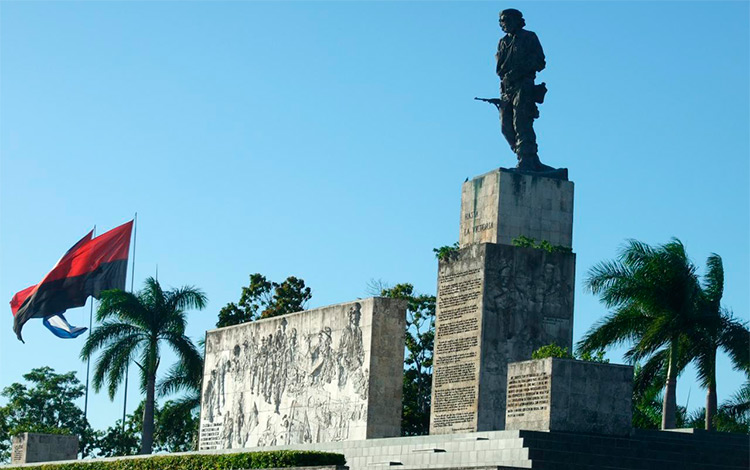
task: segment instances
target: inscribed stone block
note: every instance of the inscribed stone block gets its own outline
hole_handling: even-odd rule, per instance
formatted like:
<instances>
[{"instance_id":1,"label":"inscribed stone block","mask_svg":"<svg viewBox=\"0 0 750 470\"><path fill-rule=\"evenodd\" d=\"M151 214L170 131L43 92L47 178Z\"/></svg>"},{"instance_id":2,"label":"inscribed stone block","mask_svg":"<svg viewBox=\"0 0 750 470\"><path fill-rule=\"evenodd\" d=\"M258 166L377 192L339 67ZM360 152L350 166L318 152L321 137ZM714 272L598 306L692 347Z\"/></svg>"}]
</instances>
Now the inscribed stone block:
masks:
<instances>
[{"instance_id":1,"label":"inscribed stone block","mask_svg":"<svg viewBox=\"0 0 750 470\"><path fill-rule=\"evenodd\" d=\"M462 187L460 231L459 244L462 248L473 243L494 243L510 245L515 237L522 236L547 241L553 245L572 247L573 197L574 186L572 182L552 178L519 174L498 169L472 179L464 183ZM548 228L551 221L560 222L554 230Z\"/></svg>"},{"instance_id":2,"label":"inscribed stone block","mask_svg":"<svg viewBox=\"0 0 750 470\"><path fill-rule=\"evenodd\" d=\"M557 358L542 359L513 363L508 366L507 401L505 428L509 430L523 429L528 430L577 432L611 435L626 435L631 434L633 366L608 364Z\"/></svg>"},{"instance_id":3,"label":"inscribed stone block","mask_svg":"<svg viewBox=\"0 0 750 470\"><path fill-rule=\"evenodd\" d=\"M504 429L507 363L529 359L535 349L552 342L569 349L572 345L572 331L575 255L571 253L549 253L543 250L488 243L470 245L439 263L433 374L433 386L430 434L441 434Z\"/></svg>"},{"instance_id":4,"label":"inscribed stone block","mask_svg":"<svg viewBox=\"0 0 750 470\"><path fill-rule=\"evenodd\" d=\"M12 441L11 464L18 464L67 460L74 460L77 458L79 443L78 437L73 435L44 434L40 433L24 433L13 436Z\"/></svg>"}]
</instances>

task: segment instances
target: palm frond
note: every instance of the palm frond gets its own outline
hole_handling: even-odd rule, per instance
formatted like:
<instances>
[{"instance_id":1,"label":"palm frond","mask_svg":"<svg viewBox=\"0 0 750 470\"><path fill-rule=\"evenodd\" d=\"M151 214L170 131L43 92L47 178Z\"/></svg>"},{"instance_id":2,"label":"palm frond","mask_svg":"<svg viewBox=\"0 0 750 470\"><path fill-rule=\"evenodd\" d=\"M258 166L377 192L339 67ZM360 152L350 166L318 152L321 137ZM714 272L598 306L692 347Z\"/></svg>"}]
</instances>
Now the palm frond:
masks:
<instances>
[{"instance_id":1,"label":"palm frond","mask_svg":"<svg viewBox=\"0 0 750 470\"><path fill-rule=\"evenodd\" d=\"M124 373L132 355L136 353L139 348L142 341L140 334L132 334L119 337L115 340L109 343L97 360L95 364L94 373L92 383L97 393L101 388L103 384L107 383L109 396L112 400L119 385L124 377Z\"/></svg>"},{"instance_id":2,"label":"palm frond","mask_svg":"<svg viewBox=\"0 0 750 470\"><path fill-rule=\"evenodd\" d=\"M722 259L718 254L713 253L706 260L707 270L703 278L703 290L707 298L708 302L716 306L717 310L723 295L724 285L724 273Z\"/></svg>"},{"instance_id":3,"label":"palm frond","mask_svg":"<svg viewBox=\"0 0 750 470\"><path fill-rule=\"evenodd\" d=\"M644 311L633 305L629 305L619 309L612 313L606 316L592 327L577 344L577 350L580 354L585 352L589 353L604 349L610 346L636 340L640 337L642 330L647 324L645 320L646 315Z\"/></svg>"},{"instance_id":4,"label":"palm frond","mask_svg":"<svg viewBox=\"0 0 750 470\"><path fill-rule=\"evenodd\" d=\"M204 292L193 286L185 286L168 292L166 309L178 311L176 310L195 309L200 310L204 309L207 303L207 298Z\"/></svg>"},{"instance_id":5,"label":"palm frond","mask_svg":"<svg viewBox=\"0 0 750 470\"><path fill-rule=\"evenodd\" d=\"M719 339L719 345L729 356L735 369L741 370L750 376L750 332L746 322L742 322L734 318L730 311L724 311L721 318L721 335Z\"/></svg>"},{"instance_id":6,"label":"palm frond","mask_svg":"<svg viewBox=\"0 0 750 470\"><path fill-rule=\"evenodd\" d=\"M82 360L88 360L98 350L125 337L136 337L145 338L144 331L136 326L126 323L110 321L105 321L94 329L87 339L81 351L80 356Z\"/></svg>"},{"instance_id":7,"label":"palm frond","mask_svg":"<svg viewBox=\"0 0 750 470\"><path fill-rule=\"evenodd\" d=\"M147 314L147 312L137 295L117 289L102 292L99 301L99 305L97 309L97 321L101 322L111 317L115 317L121 321L125 322L147 329L147 325L144 319Z\"/></svg>"}]
</instances>

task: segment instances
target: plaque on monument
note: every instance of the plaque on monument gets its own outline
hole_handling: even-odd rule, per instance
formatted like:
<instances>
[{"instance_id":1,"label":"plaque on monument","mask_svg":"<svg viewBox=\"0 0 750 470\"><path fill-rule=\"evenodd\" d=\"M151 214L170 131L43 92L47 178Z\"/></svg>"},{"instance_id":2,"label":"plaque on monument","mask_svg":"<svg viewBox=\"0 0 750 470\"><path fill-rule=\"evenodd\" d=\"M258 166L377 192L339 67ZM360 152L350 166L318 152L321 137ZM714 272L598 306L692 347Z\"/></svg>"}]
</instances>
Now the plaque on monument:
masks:
<instances>
[{"instance_id":1,"label":"plaque on monument","mask_svg":"<svg viewBox=\"0 0 750 470\"><path fill-rule=\"evenodd\" d=\"M599 363L557 358L548 358L508 364L508 370L505 430L528 430L582 432L610 435L629 435L632 429L632 392L633 366Z\"/></svg>"},{"instance_id":2,"label":"plaque on monument","mask_svg":"<svg viewBox=\"0 0 750 470\"><path fill-rule=\"evenodd\" d=\"M555 343L568 348L572 346L573 307L575 255L571 253L549 253L543 250L488 243L469 245L439 263L435 342L434 346L432 403L430 434L455 433L503 429L505 414L506 380L507 363L529 359L533 351L546 344Z\"/></svg>"},{"instance_id":3,"label":"plaque on monument","mask_svg":"<svg viewBox=\"0 0 750 470\"><path fill-rule=\"evenodd\" d=\"M199 448L205 450L337 441L398 436L400 431L405 320L405 301L377 297L252 322L207 332L201 413Z\"/></svg>"}]
</instances>

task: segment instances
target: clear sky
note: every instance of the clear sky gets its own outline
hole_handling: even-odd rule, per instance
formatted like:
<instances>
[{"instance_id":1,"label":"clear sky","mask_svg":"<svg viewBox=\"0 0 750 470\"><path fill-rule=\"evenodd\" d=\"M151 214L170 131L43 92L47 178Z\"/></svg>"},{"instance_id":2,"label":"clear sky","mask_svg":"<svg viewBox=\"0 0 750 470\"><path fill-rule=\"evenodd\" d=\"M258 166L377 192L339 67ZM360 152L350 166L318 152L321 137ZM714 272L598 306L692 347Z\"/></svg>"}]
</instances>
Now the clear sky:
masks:
<instances>
[{"instance_id":1,"label":"clear sky","mask_svg":"<svg viewBox=\"0 0 750 470\"><path fill-rule=\"evenodd\" d=\"M99 234L138 215L135 286L157 270L164 286L197 285L209 295L208 309L190 314L189 334L196 339L215 324L220 307L238 299L250 273L259 272L279 281L290 275L301 276L314 291L310 308L367 296L367 281L412 282L420 292L435 293L437 264L431 249L458 240L461 182L516 160L500 135L496 109L472 98L497 96L494 55L499 37L498 11L512 6L523 10L529 29L537 33L547 54L547 68L539 77L550 89L536 124L542 161L568 169L576 190L573 250L577 253L574 341L606 312L597 299L580 288L589 267L613 256L628 237L657 245L678 236L702 272L706 257L714 251L723 257L726 276L724 304L742 318L748 319L749 249L750 10L748 2L322 2L0 2L0 295L7 302L15 292L40 280L66 250L96 224ZM0 335L0 388L18 380L32 368L49 365L59 372L75 370L84 382L86 366L77 358L84 339L59 341L34 319L24 328L25 345L14 339L11 311L6 305ZM112 404L103 392L90 400L90 419L95 429L109 426L121 415L121 392ZM704 404L704 395L689 369L678 382L678 402L693 409ZM743 382L723 355L719 365L719 400L727 398ZM70 323L86 326L89 306L68 312ZM140 400L133 375L129 409ZM174 356L166 356L162 363L165 372ZM619 351L608 356L620 363Z\"/></svg>"}]
</instances>

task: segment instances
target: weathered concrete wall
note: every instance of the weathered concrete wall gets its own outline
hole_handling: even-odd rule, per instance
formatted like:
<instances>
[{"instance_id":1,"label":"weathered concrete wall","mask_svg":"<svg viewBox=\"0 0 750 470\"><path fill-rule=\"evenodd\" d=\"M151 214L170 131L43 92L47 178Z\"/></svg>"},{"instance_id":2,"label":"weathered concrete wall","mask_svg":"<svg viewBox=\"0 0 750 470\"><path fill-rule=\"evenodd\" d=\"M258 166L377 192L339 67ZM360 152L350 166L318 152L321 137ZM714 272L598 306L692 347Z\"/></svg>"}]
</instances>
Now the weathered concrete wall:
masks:
<instances>
[{"instance_id":1,"label":"weathered concrete wall","mask_svg":"<svg viewBox=\"0 0 750 470\"><path fill-rule=\"evenodd\" d=\"M547 358L510 364L508 370L508 382L506 430L540 430L584 432L608 435L629 435L632 430L632 394L633 366L607 364L556 358Z\"/></svg>"},{"instance_id":2,"label":"weathered concrete wall","mask_svg":"<svg viewBox=\"0 0 750 470\"><path fill-rule=\"evenodd\" d=\"M549 253L544 250L483 243L460 249L456 255L439 263L432 405L430 433L435 434L504 429L507 374L507 363L530 359L532 351L551 342L570 349L572 345L575 255L571 253Z\"/></svg>"},{"instance_id":3,"label":"weathered concrete wall","mask_svg":"<svg viewBox=\"0 0 750 470\"><path fill-rule=\"evenodd\" d=\"M12 445L11 464L18 464L67 460L74 460L77 458L79 442L77 436L71 435L64 435L33 433L23 433L12 437Z\"/></svg>"},{"instance_id":4,"label":"weathered concrete wall","mask_svg":"<svg viewBox=\"0 0 750 470\"><path fill-rule=\"evenodd\" d=\"M548 241L553 245L572 247L573 200L574 192L574 183L551 178L518 174L498 169L472 179L462 185L460 232L459 244L462 248L474 243L494 243L510 245L513 239L522 236Z\"/></svg>"},{"instance_id":5,"label":"weathered concrete wall","mask_svg":"<svg viewBox=\"0 0 750 470\"><path fill-rule=\"evenodd\" d=\"M396 436L400 434L405 316L406 302L387 298L371 298L272 318L207 332L201 415L200 449L204 450L336 441Z\"/></svg>"}]
</instances>

